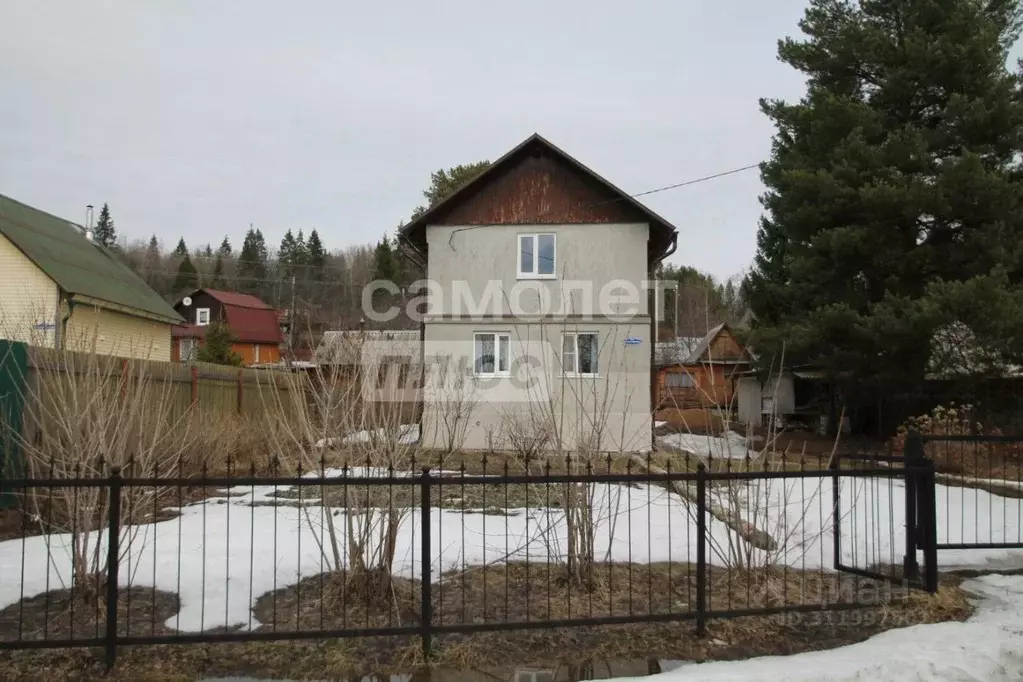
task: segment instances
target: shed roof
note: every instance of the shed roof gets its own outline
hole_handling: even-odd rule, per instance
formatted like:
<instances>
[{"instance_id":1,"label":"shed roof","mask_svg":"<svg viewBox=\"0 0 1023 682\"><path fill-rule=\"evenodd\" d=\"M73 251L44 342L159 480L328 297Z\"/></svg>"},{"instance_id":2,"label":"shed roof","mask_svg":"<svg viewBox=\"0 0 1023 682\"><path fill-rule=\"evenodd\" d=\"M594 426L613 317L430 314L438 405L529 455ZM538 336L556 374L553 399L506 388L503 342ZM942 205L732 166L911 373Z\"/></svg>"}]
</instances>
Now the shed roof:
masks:
<instances>
[{"instance_id":1,"label":"shed roof","mask_svg":"<svg viewBox=\"0 0 1023 682\"><path fill-rule=\"evenodd\" d=\"M673 225L628 194L537 133L535 133L491 164L487 169L447 197L401 228L399 236L416 244L421 248L425 248L425 227L437 220L440 216L476 193L483 187L520 161L530 155L543 154L552 155L580 174L595 182L615 197L612 201L623 201L650 225L650 255L661 256L668 252L677 236L677 230Z\"/></svg>"},{"instance_id":2,"label":"shed roof","mask_svg":"<svg viewBox=\"0 0 1023 682\"><path fill-rule=\"evenodd\" d=\"M172 324L182 321L178 313L109 249L86 238L81 226L0 194L0 232L34 264L67 293L90 298L101 303L107 303L123 312Z\"/></svg>"}]
</instances>

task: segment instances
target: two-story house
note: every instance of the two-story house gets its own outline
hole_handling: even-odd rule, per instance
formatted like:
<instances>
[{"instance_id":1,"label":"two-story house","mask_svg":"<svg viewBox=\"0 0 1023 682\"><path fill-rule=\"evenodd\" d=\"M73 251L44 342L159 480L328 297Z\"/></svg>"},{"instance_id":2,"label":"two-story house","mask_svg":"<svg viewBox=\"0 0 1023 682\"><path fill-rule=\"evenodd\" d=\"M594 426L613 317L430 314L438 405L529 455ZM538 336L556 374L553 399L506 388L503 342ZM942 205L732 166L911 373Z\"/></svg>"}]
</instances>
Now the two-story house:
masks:
<instances>
[{"instance_id":1,"label":"two-story house","mask_svg":"<svg viewBox=\"0 0 1023 682\"><path fill-rule=\"evenodd\" d=\"M231 349L239 355L246 366L273 364L280 362L284 338L276 310L256 297L248 294L204 288L196 290L176 303L173 308L188 321L173 328L172 361L188 361L194 358L211 323L217 322L227 325L235 337Z\"/></svg>"},{"instance_id":2,"label":"two-story house","mask_svg":"<svg viewBox=\"0 0 1023 682\"><path fill-rule=\"evenodd\" d=\"M677 232L671 224L537 134L532 136L499 159L479 176L402 228L399 240L406 254L426 264L429 285L424 320L424 360L426 368L422 438L425 447L475 449L522 449L542 439L545 450L646 451L652 447L652 272L676 248Z\"/></svg>"}]
</instances>

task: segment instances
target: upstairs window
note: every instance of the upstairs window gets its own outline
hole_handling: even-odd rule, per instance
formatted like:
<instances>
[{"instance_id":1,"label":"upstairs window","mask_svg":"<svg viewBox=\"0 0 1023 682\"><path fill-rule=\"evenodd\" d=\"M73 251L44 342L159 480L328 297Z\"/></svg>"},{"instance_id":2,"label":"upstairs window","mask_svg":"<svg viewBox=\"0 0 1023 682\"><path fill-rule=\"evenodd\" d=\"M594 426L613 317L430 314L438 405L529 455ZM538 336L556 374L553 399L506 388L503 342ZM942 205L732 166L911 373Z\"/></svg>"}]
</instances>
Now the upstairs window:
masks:
<instances>
[{"instance_id":1,"label":"upstairs window","mask_svg":"<svg viewBox=\"0 0 1023 682\"><path fill-rule=\"evenodd\" d=\"M555 234L519 234L517 274L521 278L551 278L555 277L556 238Z\"/></svg>"},{"instance_id":2,"label":"upstairs window","mask_svg":"<svg viewBox=\"0 0 1023 682\"><path fill-rule=\"evenodd\" d=\"M210 321L210 308L197 308L196 311L196 324L199 326L205 326L209 325Z\"/></svg>"},{"instance_id":3,"label":"upstairs window","mask_svg":"<svg viewBox=\"0 0 1023 682\"><path fill-rule=\"evenodd\" d=\"M506 333L484 333L476 332L474 336L474 373L478 376L508 376L510 372L509 355L510 335Z\"/></svg>"}]
</instances>

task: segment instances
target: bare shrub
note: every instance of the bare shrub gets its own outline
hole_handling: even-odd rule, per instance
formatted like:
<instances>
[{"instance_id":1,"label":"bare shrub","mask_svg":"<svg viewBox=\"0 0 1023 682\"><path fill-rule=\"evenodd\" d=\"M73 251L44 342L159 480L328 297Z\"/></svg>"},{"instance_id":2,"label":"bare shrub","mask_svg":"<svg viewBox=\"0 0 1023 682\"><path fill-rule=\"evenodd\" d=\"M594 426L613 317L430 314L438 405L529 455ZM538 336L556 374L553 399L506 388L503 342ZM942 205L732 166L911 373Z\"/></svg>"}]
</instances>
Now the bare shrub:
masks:
<instances>
[{"instance_id":1,"label":"bare shrub","mask_svg":"<svg viewBox=\"0 0 1023 682\"><path fill-rule=\"evenodd\" d=\"M363 378L377 376L378 366L362 364L362 341L358 336L344 341L345 347L310 372L294 372L260 384L260 395L269 410L290 410L291 417L271 432L270 445L275 462L285 474L327 477L412 473L420 443L411 425L401 423L401 409L373 409L373 390ZM318 499L303 501L307 488L297 487L299 513L311 533L329 573L343 573L347 593L371 603L386 598L391 592L398 532L403 521L410 515L414 502L396 500L385 488L369 486L349 493L348 487L320 486ZM302 394L306 397L286 406L284 402ZM344 494L344 499L331 499L330 494Z\"/></svg>"},{"instance_id":2,"label":"bare shrub","mask_svg":"<svg viewBox=\"0 0 1023 682\"><path fill-rule=\"evenodd\" d=\"M6 427L7 436L19 445L32 476L59 479L105 476L118 469L132 476L160 477L175 475L182 458L192 444L191 415L175 416L176 391L169 364L102 356L92 353L30 349L30 373L25 378L25 419L19 432ZM81 598L91 602L100 599L106 571L105 540L99 531L107 526L110 510L106 487L56 487L28 490L23 501L45 533L68 532L71 546L66 549L71 567L69 574L57 561L62 548L50 546L50 560L60 580ZM129 486L122 489L119 545L121 562L129 559L146 540L147 526L138 525L140 518L131 518L132 512L155 509L166 488Z\"/></svg>"}]
</instances>

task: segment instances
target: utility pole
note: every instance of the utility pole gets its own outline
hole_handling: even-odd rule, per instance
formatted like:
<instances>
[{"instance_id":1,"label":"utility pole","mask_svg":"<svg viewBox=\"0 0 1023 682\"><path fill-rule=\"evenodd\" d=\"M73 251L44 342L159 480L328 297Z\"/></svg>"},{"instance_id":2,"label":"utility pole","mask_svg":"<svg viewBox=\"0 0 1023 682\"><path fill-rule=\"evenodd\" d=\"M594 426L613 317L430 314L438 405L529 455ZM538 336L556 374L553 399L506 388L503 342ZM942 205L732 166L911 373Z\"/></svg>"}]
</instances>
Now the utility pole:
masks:
<instances>
[{"instance_id":1,"label":"utility pole","mask_svg":"<svg viewBox=\"0 0 1023 682\"><path fill-rule=\"evenodd\" d=\"M289 349L290 353L294 358L294 333L296 321L295 313L296 305L296 278L294 274L291 275L291 304L288 317L289 317Z\"/></svg>"},{"instance_id":2,"label":"utility pole","mask_svg":"<svg viewBox=\"0 0 1023 682\"><path fill-rule=\"evenodd\" d=\"M676 343L679 336L678 320L679 314L679 288L677 282L673 290L674 292L674 340Z\"/></svg>"}]
</instances>

